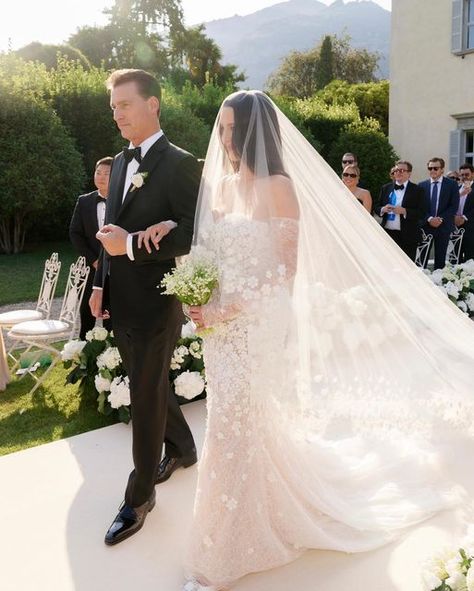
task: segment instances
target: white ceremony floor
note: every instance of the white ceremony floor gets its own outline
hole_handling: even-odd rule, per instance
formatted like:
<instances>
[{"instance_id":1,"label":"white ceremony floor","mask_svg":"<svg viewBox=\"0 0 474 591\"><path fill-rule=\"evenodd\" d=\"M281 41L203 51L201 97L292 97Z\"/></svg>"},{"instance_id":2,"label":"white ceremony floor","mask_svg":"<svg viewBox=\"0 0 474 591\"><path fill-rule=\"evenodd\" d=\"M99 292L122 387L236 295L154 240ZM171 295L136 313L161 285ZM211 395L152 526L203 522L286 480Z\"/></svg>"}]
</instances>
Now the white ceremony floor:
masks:
<instances>
[{"instance_id":1,"label":"white ceremony floor","mask_svg":"<svg viewBox=\"0 0 474 591\"><path fill-rule=\"evenodd\" d=\"M180 591L182 579L181 552L186 540L191 514L197 467L177 471L169 481L157 488L157 505L147 518L144 528L132 538L112 548L103 545L103 536L116 511L130 467L130 427L120 424L0 458L0 591ZM462 511L441 514L412 531L401 541L371 553L352 555L323 551L310 551L294 563L275 570L246 577L232 589L239 591L422 591L418 575L420 563L428 556L445 545L457 542L465 532ZM186 406L184 410L200 447L205 423L205 404L198 402Z\"/></svg>"}]
</instances>

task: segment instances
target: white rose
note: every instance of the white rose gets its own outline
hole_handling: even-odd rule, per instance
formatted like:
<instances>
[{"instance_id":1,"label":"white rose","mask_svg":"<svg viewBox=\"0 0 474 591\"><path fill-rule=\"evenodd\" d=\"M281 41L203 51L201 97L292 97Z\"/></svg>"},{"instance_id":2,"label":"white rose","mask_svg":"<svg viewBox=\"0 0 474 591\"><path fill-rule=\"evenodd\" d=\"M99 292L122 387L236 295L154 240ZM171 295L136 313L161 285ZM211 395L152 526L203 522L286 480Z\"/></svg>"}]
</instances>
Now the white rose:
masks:
<instances>
[{"instance_id":1,"label":"white rose","mask_svg":"<svg viewBox=\"0 0 474 591\"><path fill-rule=\"evenodd\" d=\"M181 338L194 338L195 336L195 326L193 322L192 321L188 321L185 325L183 325L181 332Z\"/></svg>"},{"instance_id":2,"label":"white rose","mask_svg":"<svg viewBox=\"0 0 474 591\"><path fill-rule=\"evenodd\" d=\"M192 372L186 371L179 375L174 381L176 394L186 399L190 400L202 393L205 387L205 382L200 373L198 372Z\"/></svg>"},{"instance_id":3,"label":"white rose","mask_svg":"<svg viewBox=\"0 0 474 591\"><path fill-rule=\"evenodd\" d=\"M73 340L68 342L65 344L61 353L61 357L62 361L66 361L70 360L79 361L80 359L80 355L83 349L86 344L86 341Z\"/></svg>"},{"instance_id":4,"label":"white rose","mask_svg":"<svg viewBox=\"0 0 474 591\"><path fill-rule=\"evenodd\" d=\"M132 176L131 183L137 188L141 188L144 184L144 179L142 175L143 174L137 173Z\"/></svg>"},{"instance_id":5,"label":"white rose","mask_svg":"<svg viewBox=\"0 0 474 591\"><path fill-rule=\"evenodd\" d=\"M103 377L99 374L97 374L94 381L96 390L100 393L106 391L110 391L111 383L108 379Z\"/></svg>"},{"instance_id":6,"label":"white rose","mask_svg":"<svg viewBox=\"0 0 474 591\"><path fill-rule=\"evenodd\" d=\"M130 406L130 400L129 379L128 376L124 378L120 377L115 378L112 382L110 388L110 393L108 396L108 400L113 408L118 408L121 406Z\"/></svg>"}]
</instances>

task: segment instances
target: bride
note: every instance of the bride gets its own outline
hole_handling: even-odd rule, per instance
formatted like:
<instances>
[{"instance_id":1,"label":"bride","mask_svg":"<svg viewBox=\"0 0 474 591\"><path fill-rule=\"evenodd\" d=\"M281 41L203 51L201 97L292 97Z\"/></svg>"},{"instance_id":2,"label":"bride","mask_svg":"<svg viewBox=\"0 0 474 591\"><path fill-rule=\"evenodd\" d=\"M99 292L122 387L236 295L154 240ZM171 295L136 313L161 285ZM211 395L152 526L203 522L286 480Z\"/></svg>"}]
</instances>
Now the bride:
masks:
<instances>
[{"instance_id":1,"label":"bride","mask_svg":"<svg viewBox=\"0 0 474 591\"><path fill-rule=\"evenodd\" d=\"M449 445L464 436L468 442L473 430L474 330L471 321L450 302L360 207L336 175L263 92L243 90L226 98L214 126L203 172L191 256L211 256L219 270L219 286L207 305L188 310L198 327L212 327L203 340L208 394L208 418L186 563L186 591L226 589L244 575L288 563L310 547L360 553L388 543L408 527L463 499L462 481L449 472Z\"/></svg>"}]
</instances>

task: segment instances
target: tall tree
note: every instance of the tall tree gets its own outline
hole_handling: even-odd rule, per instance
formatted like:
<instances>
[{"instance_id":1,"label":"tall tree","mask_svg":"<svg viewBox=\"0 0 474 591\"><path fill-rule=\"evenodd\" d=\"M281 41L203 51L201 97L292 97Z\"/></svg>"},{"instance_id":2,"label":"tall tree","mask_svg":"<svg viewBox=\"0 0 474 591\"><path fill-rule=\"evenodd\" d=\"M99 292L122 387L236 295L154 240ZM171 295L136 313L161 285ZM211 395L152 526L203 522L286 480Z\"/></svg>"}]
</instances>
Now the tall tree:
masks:
<instances>
[{"instance_id":1,"label":"tall tree","mask_svg":"<svg viewBox=\"0 0 474 591\"><path fill-rule=\"evenodd\" d=\"M333 80L334 80L334 55L331 36L327 35L323 39L319 53L319 56L317 72L317 83L319 88L323 88Z\"/></svg>"}]
</instances>

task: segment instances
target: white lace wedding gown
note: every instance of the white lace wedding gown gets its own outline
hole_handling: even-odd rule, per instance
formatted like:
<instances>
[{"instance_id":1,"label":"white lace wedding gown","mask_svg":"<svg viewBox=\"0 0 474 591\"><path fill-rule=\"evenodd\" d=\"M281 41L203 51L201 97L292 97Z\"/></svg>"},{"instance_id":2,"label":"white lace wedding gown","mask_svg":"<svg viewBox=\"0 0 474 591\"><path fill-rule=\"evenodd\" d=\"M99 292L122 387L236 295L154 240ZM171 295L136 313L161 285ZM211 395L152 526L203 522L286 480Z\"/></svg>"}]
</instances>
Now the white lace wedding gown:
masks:
<instances>
[{"instance_id":1,"label":"white lace wedding gown","mask_svg":"<svg viewBox=\"0 0 474 591\"><path fill-rule=\"evenodd\" d=\"M280 369L279 360L294 354L288 340L292 319L286 261L265 260L276 231L285 251L297 232L296 220L281 219L270 222L250 220L232 213L216 224L207 244L219 253L220 285L225 287L228 302L240 302L240 311L215 326L214 331L204 339L208 414L206 435L200 462L194 517L187 554L186 571L188 576L213 589L222 589L249 572L265 570L291 561L307 548L330 549L351 552L365 551L380 546L397 536L402 530L446 506L453 500L451 492L439 485L440 478L434 458L405 439L383 441L332 433L330 440L302 433L292 424L292 411L298 405L291 381ZM190 584L189 589L201 589Z\"/></svg>"}]
</instances>

